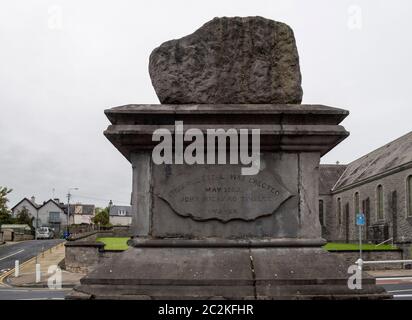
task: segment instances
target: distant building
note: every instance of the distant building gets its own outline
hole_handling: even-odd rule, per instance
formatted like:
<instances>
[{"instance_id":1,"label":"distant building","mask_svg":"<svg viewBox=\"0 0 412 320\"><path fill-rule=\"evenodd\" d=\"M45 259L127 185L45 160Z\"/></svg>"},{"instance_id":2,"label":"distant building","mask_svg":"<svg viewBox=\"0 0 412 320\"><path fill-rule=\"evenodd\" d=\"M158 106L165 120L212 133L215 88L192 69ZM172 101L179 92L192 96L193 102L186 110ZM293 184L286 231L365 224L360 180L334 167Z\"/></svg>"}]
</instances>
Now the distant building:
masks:
<instances>
[{"instance_id":1,"label":"distant building","mask_svg":"<svg viewBox=\"0 0 412 320\"><path fill-rule=\"evenodd\" d=\"M11 209L13 217L17 217L18 213L24 208L26 208L29 214L29 216L33 218L33 226L36 226L36 220L38 217L38 227L45 226L53 228L56 234L63 232L67 226L67 205L59 201L59 199L50 199L42 204L37 204L34 197L29 198L24 198ZM91 220L95 214L95 206L90 204L70 204L70 220L69 225L74 224L92 224Z\"/></svg>"},{"instance_id":2,"label":"distant building","mask_svg":"<svg viewBox=\"0 0 412 320\"><path fill-rule=\"evenodd\" d=\"M60 203L59 199L51 199L47 201L40 205L35 202L35 197L31 197L31 199L24 198L19 202L11 209L13 217L17 217L18 213L24 208L26 208L29 214L33 219L33 226L36 226L36 219L38 219L37 226L47 226L53 228L57 234L61 232L67 226L67 222L66 215L64 211L64 205Z\"/></svg>"},{"instance_id":3,"label":"distant building","mask_svg":"<svg viewBox=\"0 0 412 320\"><path fill-rule=\"evenodd\" d=\"M358 229L355 222L356 214L360 212L364 213L366 218L366 224L363 235L365 241L379 242L390 239L399 244L405 244L412 243L412 132L411 132L375 150L345 166L331 165L320 165L319 215L323 216L325 229L324 236L331 241L344 241L348 242L357 241L359 236Z\"/></svg>"},{"instance_id":4,"label":"distant building","mask_svg":"<svg viewBox=\"0 0 412 320\"><path fill-rule=\"evenodd\" d=\"M93 224L92 219L95 215L95 205L89 204L70 204L70 213L69 211L70 219L70 224ZM65 210L67 214L67 205L65 205Z\"/></svg>"},{"instance_id":5,"label":"distant building","mask_svg":"<svg viewBox=\"0 0 412 320\"><path fill-rule=\"evenodd\" d=\"M132 221L131 206L117 206L115 205L110 207L109 216L109 221L112 225L117 226L115 225L127 226L131 225Z\"/></svg>"},{"instance_id":6,"label":"distant building","mask_svg":"<svg viewBox=\"0 0 412 320\"><path fill-rule=\"evenodd\" d=\"M319 172L319 219L321 224L322 230L322 237L326 239L331 240L334 236L333 230L334 231L337 224L335 215L332 214L334 211L332 191L333 186L334 186L339 178L343 173L347 166L345 165L320 165Z\"/></svg>"}]
</instances>

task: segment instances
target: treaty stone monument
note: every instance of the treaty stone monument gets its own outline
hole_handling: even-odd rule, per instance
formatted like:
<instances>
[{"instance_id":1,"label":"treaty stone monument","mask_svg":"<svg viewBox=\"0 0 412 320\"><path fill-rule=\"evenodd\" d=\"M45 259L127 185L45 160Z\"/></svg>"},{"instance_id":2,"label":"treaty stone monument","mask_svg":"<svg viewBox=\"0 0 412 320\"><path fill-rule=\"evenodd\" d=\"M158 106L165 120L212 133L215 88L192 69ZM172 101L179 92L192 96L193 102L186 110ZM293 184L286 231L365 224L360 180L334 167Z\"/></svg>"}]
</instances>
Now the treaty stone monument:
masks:
<instances>
[{"instance_id":1,"label":"treaty stone monument","mask_svg":"<svg viewBox=\"0 0 412 320\"><path fill-rule=\"evenodd\" d=\"M322 238L317 206L318 196L318 170L320 158L349 135L339 123L349 114L346 110L320 105L303 105L299 59L293 32L286 24L259 17L215 18L190 35L177 40L167 41L154 50L150 57L149 70L152 82L161 104L155 105L127 105L104 111L111 122L104 135L131 162L133 173L132 199L134 236L129 242L130 248L119 256L102 264L81 280L69 297L79 299L328 299L383 298L389 297L383 289L375 285L375 280L365 274L361 290L350 290L347 285L349 275L346 263L321 248L326 241ZM241 175L242 164L154 163L151 154L158 142L152 139L155 129L165 128L177 136L175 121L183 122L186 129L195 128L206 134L207 129L260 129L259 169L252 175ZM228 154L234 146L226 141ZM178 148L173 144L170 151L176 153ZM191 141L184 141L186 147Z\"/></svg>"}]
</instances>

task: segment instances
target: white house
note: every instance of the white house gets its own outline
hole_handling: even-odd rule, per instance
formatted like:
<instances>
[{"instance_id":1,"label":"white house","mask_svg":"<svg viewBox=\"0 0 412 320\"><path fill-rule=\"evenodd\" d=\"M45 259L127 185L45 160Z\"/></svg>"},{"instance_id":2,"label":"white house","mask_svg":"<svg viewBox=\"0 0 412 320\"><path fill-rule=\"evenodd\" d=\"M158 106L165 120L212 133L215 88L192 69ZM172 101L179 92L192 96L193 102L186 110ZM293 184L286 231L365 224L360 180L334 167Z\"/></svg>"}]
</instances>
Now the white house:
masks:
<instances>
[{"instance_id":1,"label":"white house","mask_svg":"<svg viewBox=\"0 0 412 320\"><path fill-rule=\"evenodd\" d=\"M70 219L70 223L73 224L92 224L92 219L95 215L95 207L94 205L86 204L71 204L70 207L70 213L69 211ZM66 206L66 212L67 210L67 204Z\"/></svg>"},{"instance_id":2,"label":"white house","mask_svg":"<svg viewBox=\"0 0 412 320\"><path fill-rule=\"evenodd\" d=\"M19 202L11 209L13 218L14 217L16 217L19 212L25 208L28 212L31 217L36 218L37 210L39 206L39 205L35 203L35 198L34 196L29 200L28 198L24 198Z\"/></svg>"},{"instance_id":3,"label":"white house","mask_svg":"<svg viewBox=\"0 0 412 320\"><path fill-rule=\"evenodd\" d=\"M47 226L53 228L58 235L67 225L67 218L64 209L64 205L60 203L58 199L51 199L45 202L41 205L36 203L34 197L31 197L31 199L25 198L23 199L12 208L12 216L16 217L23 208L26 208L29 214L29 216L33 218L33 226ZM36 225L36 219L38 220Z\"/></svg>"},{"instance_id":4,"label":"white house","mask_svg":"<svg viewBox=\"0 0 412 320\"><path fill-rule=\"evenodd\" d=\"M127 226L131 225L132 221L132 219L131 206L117 206L115 205L110 207L109 216L109 221L112 225L117 226L115 225L122 226Z\"/></svg>"},{"instance_id":5,"label":"white house","mask_svg":"<svg viewBox=\"0 0 412 320\"><path fill-rule=\"evenodd\" d=\"M67 225L67 217L63 209L63 205L57 202L57 198L56 200L49 199L51 200L46 201L42 206L38 208L39 221L39 225L45 225L54 228L56 232L62 231Z\"/></svg>"}]
</instances>

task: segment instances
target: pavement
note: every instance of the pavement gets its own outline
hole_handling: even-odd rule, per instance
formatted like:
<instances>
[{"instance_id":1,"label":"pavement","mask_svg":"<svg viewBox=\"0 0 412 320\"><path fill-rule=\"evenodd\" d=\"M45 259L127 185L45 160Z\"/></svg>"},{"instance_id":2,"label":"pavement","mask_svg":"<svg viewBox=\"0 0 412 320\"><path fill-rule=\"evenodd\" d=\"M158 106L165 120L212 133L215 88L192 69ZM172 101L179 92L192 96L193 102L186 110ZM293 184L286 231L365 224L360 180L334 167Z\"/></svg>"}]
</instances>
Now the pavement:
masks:
<instances>
[{"instance_id":1,"label":"pavement","mask_svg":"<svg viewBox=\"0 0 412 320\"><path fill-rule=\"evenodd\" d=\"M397 270L389 270L369 271L366 272L368 273L376 278L376 284L385 288L387 292L393 295L394 300L412 300L412 270L406 269L401 269Z\"/></svg>"},{"instance_id":2,"label":"pavement","mask_svg":"<svg viewBox=\"0 0 412 320\"><path fill-rule=\"evenodd\" d=\"M4 245L0 247L0 266L4 268L2 273L0 273L0 300L42 300L46 299L57 300L63 299L73 287L79 283L84 274L72 273L62 270L62 289L49 288L48 285L49 278L53 284L56 277L54 273L48 274L49 266L57 266L64 258L65 255L64 240L38 240L33 243L33 241L26 241L18 243ZM41 275L41 281L36 284L35 275L36 255L37 261L40 265ZM20 273L18 278L14 277L14 262L17 258L20 262ZM22 257L30 257L23 261Z\"/></svg>"}]
</instances>

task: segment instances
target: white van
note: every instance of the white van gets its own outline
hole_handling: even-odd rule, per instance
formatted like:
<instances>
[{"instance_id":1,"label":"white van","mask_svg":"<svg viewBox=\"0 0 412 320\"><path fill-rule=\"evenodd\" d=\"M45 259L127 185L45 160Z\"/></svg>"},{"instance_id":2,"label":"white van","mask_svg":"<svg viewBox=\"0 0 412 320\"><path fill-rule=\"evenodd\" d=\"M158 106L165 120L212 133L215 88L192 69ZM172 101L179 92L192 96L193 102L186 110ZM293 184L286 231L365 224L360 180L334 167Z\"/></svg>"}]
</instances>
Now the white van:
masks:
<instances>
[{"instance_id":1,"label":"white van","mask_svg":"<svg viewBox=\"0 0 412 320\"><path fill-rule=\"evenodd\" d=\"M37 231L37 239L53 239L54 237L54 232L51 228L47 227L39 227Z\"/></svg>"}]
</instances>

